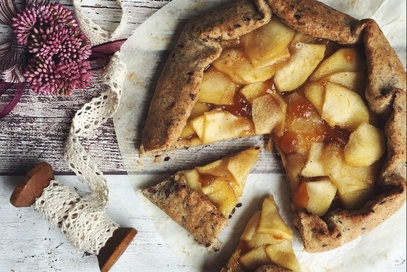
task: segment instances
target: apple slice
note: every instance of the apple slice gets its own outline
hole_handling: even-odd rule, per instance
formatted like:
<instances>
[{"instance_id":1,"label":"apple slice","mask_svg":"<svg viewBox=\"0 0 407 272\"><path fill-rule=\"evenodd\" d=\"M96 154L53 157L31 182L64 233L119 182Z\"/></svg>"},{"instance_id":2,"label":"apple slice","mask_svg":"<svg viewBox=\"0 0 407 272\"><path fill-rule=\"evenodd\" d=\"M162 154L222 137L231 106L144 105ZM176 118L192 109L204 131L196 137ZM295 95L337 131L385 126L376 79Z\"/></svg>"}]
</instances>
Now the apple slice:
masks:
<instances>
[{"instance_id":1,"label":"apple slice","mask_svg":"<svg viewBox=\"0 0 407 272\"><path fill-rule=\"evenodd\" d=\"M282 267L289 269L294 272L300 272L301 268L297 258L296 257L293 249L291 240L283 240L281 243L273 244L266 246L265 250L266 254L271 260L274 263Z\"/></svg>"},{"instance_id":2,"label":"apple slice","mask_svg":"<svg viewBox=\"0 0 407 272\"><path fill-rule=\"evenodd\" d=\"M213 62L212 64L216 69L229 76L232 80L234 82L238 84L246 84L266 81L272 77L275 73L275 66L258 67L254 67L246 56L242 48L232 48L223 51L218 59Z\"/></svg>"},{"instance_id":3,"label":"apple slice","mask_svg":"<svg viewBox=\"0 0 407 272\"><path fill-rule=\"evenodd\" d=\"M278 208L272 196L264 200L262 205L261 216L259 223L258 232L264 233L268 233L272 235L277 239L282 239L291 240L293 236L292 237L292 232L285 223L281 217Z\"/></svg>"},{"instance_id":4,"label":"apple slice","mask_svg":"<svg viewBox=\"0 0 407 272\"><path fill-rule=\"evenodd\" d=\"M364 73L358 72L352 72L346 71L344 72L340 72L332 74L323 79L325 79L333 83L335 83L343 86L356 92L360 95L364 95L366 77Z\"/></svg>"},{"instance_id":5,"label":"apple slice","mask_svg":"<svg viewBox=\"0 0 407 272\"><path fill-rule=\"evenodd\" d=\"M310 81L317 81L325 77L335 73L342 72L363 72L366 68L365 64L361 58L358 52L357 48L342 48L338 50L333 54L322 62L310 77Z\"/></svg>"},{"instance_id":6,"label":"apple slice","mask_svg":"<svg viewBox=\"0 0 407 272\"><path fill-rule=\"evenodd\" d=\"M204 103L197 102L192 109L190 114L189 119L190 120L197 118L197 117L202 115L206 112L210 110L210 106L208 104Z\"/></svg>"},{"instance_id":7,"label":"apple slice","mask_svg":"<svg viewBox=\"0 0 407 272\"><path fill-rule=\"evenodd\" d=\"M252 109L252 118L256 135L268 134L271 133L275 126L282 122L285 118L285 114L281 110L279 106L276 102L272 95L268 94L258 97L253 100Z\"/></svg>"},{"instance_id":8,"label":"apple slice","mask_svg":"<svg viewBox=\"0 0 407 272\"><path fill-rule=\"evenodd\" d=\"M246 118L234 115L227 111L219 110L211 110L213 111L206 112L202 115L190 121L192 127L203 144L207 144L228 139L235 138L243 136L248 136L253 135L253 126L251 121Z\"/></svg>"},{"instance_id":9,"label":"apple slice","mask_svg":"<svg viewBox=\"0 0 407 272\"><path fill-rule=\"evenodd\" d=\"M362 123L356 130L351 133L349 139L348 143L344 146L344 153L345 159L348 164L352 166L368 166L380 159L385 151L386 147L386 137L383 130L377 128L367 123Z\"/></svg>"},{"instance_id":10,"label":"apple slice","mask_svg":"<svg viewBox=\"0 0 407 272\"><path fill-rule=\"evenodd\" d=\"M218 177L222 176L226 176L229 173L227 169L228 161L227 159L221 159L214 161L207 164L203 166L199 166L195 167L195 168L200 175L210 175Z\"/></svg>"},{"instance_id":11,"label":"apple slice","mask_svg":"<svg viewBox=\"0 0 407 272\"><path fill-rule=\"evenodd\" d=\"M269 233L266 233L256 232L250 241L248 241L247 245L252 248L263 246L280 243L283 241L282 237L280 237L276 238L276 237Z\"/></svg>"},{"instance_id":12,"label":"apple slice","mask_svg":"<svg viewBox=\"0 0 407 272\"><path fill-rule=\"evenodd\" d=\"M320 142L312 142L309 151L308 158L306 162L304 167L301 172L301 175L305 177L319 177L326 176L326 175L321 159L322 154L324 146L324 143Z\"/></svg>"},{"instance_id":13,"label":"apple slice","mask_svg":"<svg viewBox=\"0 0 407 272\"><path fill-rule=\"evenodd\" d=\"M204 131L204 127L205 117L204 115L201 115L189 121L189 124L192 128L199 138L200 139L202 140Z\"/></svg>"},{"instance_id":14,"label":"apple slice","mask_svg":"<svg viewBox=\"0 0 407 272\"><path fill-rule=\"evenodd\" d=\"M203 194L207 196L211 202L215 204L226 218L228 217L236 205L237 201L236 197L234 193L227 180L222 177L215 177L214 181L207 186L201 188Z\"/></svg>"},{"instance_id":15,"label":"apple slice","mask_svg":"<svg viewBox=\"0 0 407 272\"><path fill-rule=\"evenodd\" d=\"M281 152L283 155L281 156L283 165L286 172L285 174L287 179L289 182L289 184L291 191L295 191L299 185L299 176L306 161L306 157L303 155L298 153L288 154L288 155Z\"/></svg>"},{"instance_id":16,"label":"apple slice","mask_svg":"<svg viewBox=\"0 0 407 272\"><path fill-rule=\"evenodd\" d=\"M259 221L261 216L261 212L260 211L256 211L248 222L244 230L242 235L241 235L240 239L244 241L250 241L253 237L256 232L257 232Z\"/></svg>"},{"instance_id":17,"label":"apple slice","mask_svg":"<svg viewBox=\"0 0 407 272\"><path fill-rule=\"evenodd\" d=\"M343 195L351 191L355 191L369 188L373 187L378 173L379 169L375 163L371 165L366 167L357 167L351 166L347 164L344 157L344 153L342 148L339 144L335 142L331 142L325 146L322 157L322 159L325 171L335 185L338 189L338 193Z\"/></svg>"},{"instance_id":18,"label":"apple slice","mask_svg":"<svg viewBox=\"0 0 407 272\"><path fill-rule=\"evenodd\" d=\"M248 176L251 170L258 160L259 158L260 148L253 147L238 153L237 155L233 156L228 159L226 168L234 179L240 186L241 190L235 192L236 196L239 197L242 195L244 186Z\"/></svg>"},{"instance_id":19,"label":"apple slice","mask_svg":"<svg viewBox=\"0 0 407 272\"><path fill-rule=\"evenodd\" d=\"M266 82L259 82L257 83L247 84L240 89L240 92L250 104L252 104L254 99L258 97L262 96L266 94L270 91L270 86L271 85Z\"/></svg>"},{"instance_id":20,"label":"apple slice","mask_svg":"<svg viewBox=\"0 0 407 272\"><path fill-rule=\"evenodd\" d=\"M323 85L318 82L311 82L304 87L304 94L306 98L310 101L315 108L317 112L318 112L320 116L322 113L322 109L324 101L325 93L325 89Z\"/></svg>"},{"instance_id":21,"label":"apple slice","mask_svg":"<svg viewBox=\"0 0 407 272\"><path fill-rule=\"evenodd\" d=\"M270 264L271 263L270 259L266 253L265 248L266 247L263 246L255 248L241 256L239 260L242 265L249 271L254 271L259 267L266 264Z\"/></svg>"},{"instance_id":22,"label":"apple slice","mask_svg":"<svg viewBox=\"0 0 407 272\"><path fill-rule=\"evenodd\" d=\"M320 44L315 44L297 43L294 47L292 55L289 60L280 67L276 72L274 76L274 81L279 91L283 92L292 91L302 85L312 73L324 57L326 45Z\"/></svg>"},{"instance_id":23,"label":"apple slice","mask_svg":"<svg viewBox=\"0 0 407 272\"><path fill-rule=\"evenodd\" d=\"M347 129L354 130L362 123L369 123L369 110L360 95L353 91L340 85L328 82L325 86L325 94L321 117L325 121L332 127L337 126Z\"/></svg>"},{"instance_id":24,"label":"apple slice","mask_svg":"<svg viewBox=\"0 0 407 272\"><path fill-rule=\"evenodd\" d=\"M269 23L241 37L240 39L245 51L255 67L262 67L267 66L288 58L290 56L288 47L296 32L291 28L284 24L277 16L273 16Z\"/></svg>"},{"instance_id":25,"label":"apple slice","mask_svg":"<svg viewBox=\"0 0 407 272\"><path fill-rule=\"evenodd\" d=\"M230 80L230 78L223 73L218 71L212 67L211 67L203 74L198 101L198 102L215 104L216 105L229 105L233 104L233 99L238 86Z\"/></svg>"},{"instance_id":26,"label":"apple slice","mask_svg":"<svg viewBox=\"0 0 407 272\"><path fill-rule=\"evenodd\" d=\"M273 133L277 136L279 137L283 135L285 130L286 120L287 104L283 97L278 93L276 92L270 92L272 93L268 93L274 98L274 100L277 104L282 114L283 118L274 126Z\"/></svg>"},{"instance_id":27,"label":"apple slice","mask_svg":"<svg viewBox=\"0 0 407 272\"><path fill-rule=\"evenodd\" d=\"M184 170L183 173L186 180L188 186L192 189L196 191L201 192L201 184L199 180L200 176L197 170L195 169L190 169L188 170Z\"/></svg>"},{"instance_id":28,"label":"apple slice","mask_svg":"<svg viewBox=\"0 0 407 272\"><path fill-rule=\"evenodd\" d=\"M336 186L333 184L329 178L327 178L317 181L305 182L305 186L307 191L308 197L308 202L305 208L311 213L319 216L323 216L328 210L336 194L337 190Z\"/></svg>"},{"instance_id":29,"label":"apple slice","mask_svg":"<svg viewBox=\"0 0 407 272\"><path fill-rule=\"evenodd\" d=\"M195 134L195 132L191 125L188 123L187 123L184 128L181 134L180 138L183 138L184 139L189 137Z\"/></svg>"}]
</instances>

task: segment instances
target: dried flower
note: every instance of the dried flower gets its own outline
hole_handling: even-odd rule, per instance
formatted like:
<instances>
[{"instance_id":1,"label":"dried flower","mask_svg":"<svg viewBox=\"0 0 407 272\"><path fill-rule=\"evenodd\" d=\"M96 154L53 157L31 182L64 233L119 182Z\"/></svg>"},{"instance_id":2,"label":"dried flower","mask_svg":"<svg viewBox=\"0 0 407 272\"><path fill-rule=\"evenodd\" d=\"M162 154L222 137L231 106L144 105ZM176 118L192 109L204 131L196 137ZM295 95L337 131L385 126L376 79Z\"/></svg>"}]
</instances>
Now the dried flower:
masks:
<instances>
[{"instance_id":1,"label":"dried flower","mask_svg":"<svg viewBox=\"0 0 407 272\"><path fill-rule=\"evenodd\" d=\"M91 53L91 43L82 32L79 27L71 12L62 5L55 3L54 4L36 5L25 9L12 19L12 26L18 43L28 48L28 63L24 73L25 80L29 83L32 90L40 94L70 95L76 88L85 88L89 86L91 77L89 57Z\"/></svg>"}]
</instances>

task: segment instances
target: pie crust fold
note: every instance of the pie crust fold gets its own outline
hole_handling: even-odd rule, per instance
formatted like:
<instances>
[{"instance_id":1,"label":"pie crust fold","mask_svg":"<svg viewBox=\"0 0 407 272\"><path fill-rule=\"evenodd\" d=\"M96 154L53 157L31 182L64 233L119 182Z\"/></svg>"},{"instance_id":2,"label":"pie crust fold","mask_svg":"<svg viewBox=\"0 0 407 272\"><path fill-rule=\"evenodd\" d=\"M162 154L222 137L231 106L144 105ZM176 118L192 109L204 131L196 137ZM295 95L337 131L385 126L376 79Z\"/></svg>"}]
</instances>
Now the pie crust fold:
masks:
<instances>
[{"instance_id":1,"label":"pie crust fold","mask_svg":"<svg viewBox=\"0 0 407 272\"><path fill-rule=\"evenodd\" d=\"M228 224L228 220L210 200L202 194L194 190L187 186L185 178L181 170L167 179L154 186L148 188L142 191L143 195L163 211L171 218L190 233L199 243L207 247L208 250L212 249L216 250L220 248L221 243L217 238L220 231Z\"/></svg>"}]
</instances>

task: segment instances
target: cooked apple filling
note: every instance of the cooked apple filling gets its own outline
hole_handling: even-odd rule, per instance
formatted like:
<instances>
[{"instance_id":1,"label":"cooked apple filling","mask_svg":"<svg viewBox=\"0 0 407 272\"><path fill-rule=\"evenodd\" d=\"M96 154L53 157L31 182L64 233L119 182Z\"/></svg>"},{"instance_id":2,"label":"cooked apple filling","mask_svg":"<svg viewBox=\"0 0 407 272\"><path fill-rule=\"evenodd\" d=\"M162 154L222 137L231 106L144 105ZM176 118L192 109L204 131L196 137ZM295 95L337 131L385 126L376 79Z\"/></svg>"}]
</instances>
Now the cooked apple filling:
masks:
<instances>
[{"instance_id":1,"label":"cooked apple filling","mask_svg":"<svg viewBox=\"0 0 407 272\"><path fill-rule=\"evenodd\" d=\"M238 199L242 196L246 180L252 168L257 161L260 149L256 147L253 147L240 152L233 156L224 158L213 162L203 166L198 166L193 169L185 170L183 172L187 185L194 190L202 193L207 196L210 201L220 210L223 215L227 218L231 215L233 209L236 207Z\"/></svg>"},{"instance_id":2,"label":"cooked apple filling","mask_svg":"<svg viewBox=\"0 0 407 272\"><path fill-rule=\"evenodd\" d=\"M301 271L299 263L293 251L292 242L293 235L291 230L285 223L279 214L279 210L272 196L264 199L261 210L257 211L248 222L241 237L238 245L223 271L245 272L256 271L260 267L270 265L275 265L289 269L289 271L297 272Z\"/></svg>"},{"instance_id":3,"label":"cooked apple filling","mask_svg":"<svg viewBox=\"0 0 407 272\"><path fill-rule=\"evenodd\" d=\"M335 43L295 32L274 16L268 24L235 40L224 42L222 54L204 73L198 100L183 131L181 138L192 146L207 144L227 139L248 136L271 134L283 161L292 192L295 209L322 216L332 207L341 207L349 209L359 209L374 192L376 177L380 167L378 164L385 150L386 145L384 132L364 101L366 66L362 52L356 47L345 47Z\"/></svg>"}]
</instances>

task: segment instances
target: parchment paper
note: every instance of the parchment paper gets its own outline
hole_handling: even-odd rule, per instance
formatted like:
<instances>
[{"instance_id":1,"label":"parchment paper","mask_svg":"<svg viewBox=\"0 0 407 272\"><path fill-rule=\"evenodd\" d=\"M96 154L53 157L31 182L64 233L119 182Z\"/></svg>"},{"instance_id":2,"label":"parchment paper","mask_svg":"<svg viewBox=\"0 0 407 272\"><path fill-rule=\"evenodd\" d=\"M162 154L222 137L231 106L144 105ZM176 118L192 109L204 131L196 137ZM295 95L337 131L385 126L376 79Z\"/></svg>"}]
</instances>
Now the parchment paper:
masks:
<instances>
[{"instance_id":1,"label":"parchment paper","mask_svg":"<svg viewBox=\"0 0 407 272\"><path fill-rule=\"evenodd\" d=\"M261 151L259 162L250 174L242 197L239 201L244 204L233 216L228 227L223 230L219 238L224 244L219 252L208 252L203 246L197 245L191 236L140 194L140 189L157 182L159 178L180 169L189 168L209 162L253 144L263 145L265 139L261 137L228 141L203 147L198 147L169 153L161 163L153 163L154 158L146 157L140 158L138 152L143 124L151 97L162 66L182 28L188 19L203 11L226 2L225 0L174 0L157 12L140 26L122 47L119 57L127 64L128 74L123 87L123 94L119 108L114 117L114 123L119 145L128 174L135 192L160 233L179 259L186 265L193 267L195 271L219 271L230 257L249 218L259 208L264 197L273 193L284 220L294 231L293 247L304 271L385 271L390 267L404 264L406 253L406 217L405 206L373 231L335 250L323 253L309 254L304 251L298 233L294 230L290 213L288 192L282 176L281 166L274 153ZM324 0L327 4L360 19L370 17L377 21L405 66L406 46L406 1L390 0L376 0L368 1L360 0L346 1Z\"/></svg>"}]
</instances>

